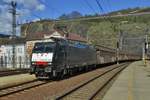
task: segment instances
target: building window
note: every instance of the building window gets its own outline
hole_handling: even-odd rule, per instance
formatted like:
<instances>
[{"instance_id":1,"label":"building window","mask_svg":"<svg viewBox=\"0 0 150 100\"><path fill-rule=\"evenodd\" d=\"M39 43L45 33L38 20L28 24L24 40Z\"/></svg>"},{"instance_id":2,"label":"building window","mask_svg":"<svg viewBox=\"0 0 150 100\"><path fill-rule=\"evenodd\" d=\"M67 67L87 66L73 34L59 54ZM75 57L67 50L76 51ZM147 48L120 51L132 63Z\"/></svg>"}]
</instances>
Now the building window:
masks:
<instances>
[{"instance_id":1,"label":"building window","mask_svg":"<svg viewBox=\"0 0 150 100\"><path fill-rule=\"evenodd\" d=\"M22 53L22 48L18 48L18 53Z\"/></svg>"}]
</instances>

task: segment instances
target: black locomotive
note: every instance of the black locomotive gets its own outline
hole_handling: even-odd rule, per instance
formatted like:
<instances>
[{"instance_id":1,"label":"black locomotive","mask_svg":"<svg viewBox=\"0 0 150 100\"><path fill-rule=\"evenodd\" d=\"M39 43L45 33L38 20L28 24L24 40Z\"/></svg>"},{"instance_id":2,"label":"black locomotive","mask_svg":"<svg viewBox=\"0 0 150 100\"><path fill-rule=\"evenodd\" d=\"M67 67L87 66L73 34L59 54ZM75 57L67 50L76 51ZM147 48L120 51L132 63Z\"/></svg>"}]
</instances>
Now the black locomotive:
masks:
<instances>
[{"instance_id":1,"label":"black locomotive","mask_svg":"<svg viewBox=\"0 0 150 100\"><path fill-rule=\"evenodd\" d=\"M80 71L84 69L92 69L96 67L96 65L107 64L111 63L115 63L117 61L121 62L123 61L136 60L140 60L142 56L137 54L126 52L119 51L118 56L117 55L116 49L106 48L108 47L98 46L98 45L94 47L84 42L77 41L60 38L49 38L51 39L42 40L36 43L35 44L32 52L31 59L31 73L35 74L37 78L45 78L58 77L62 76L66 74L72 74L72 72L76 71Z\"/></svg>"},{"instance_id":2,"label":"black locomotive","mask_svg":"<svg viewBox=\"0 0 150 100\"><path fill-rule=\"evenodd\" d=\"M59 38L49 38L51 39L44 40L40 42L35 43L32 53L31 62L31 73L33 73L39 78L48 78L53 77L62 76L66 74L71 74L72 72L72 71L76 70L78 71L88 67L92 65L94 67L97 63L97 57L96 50L94 47L83 42L76 41Z\"/></svg>"}]
</instances>

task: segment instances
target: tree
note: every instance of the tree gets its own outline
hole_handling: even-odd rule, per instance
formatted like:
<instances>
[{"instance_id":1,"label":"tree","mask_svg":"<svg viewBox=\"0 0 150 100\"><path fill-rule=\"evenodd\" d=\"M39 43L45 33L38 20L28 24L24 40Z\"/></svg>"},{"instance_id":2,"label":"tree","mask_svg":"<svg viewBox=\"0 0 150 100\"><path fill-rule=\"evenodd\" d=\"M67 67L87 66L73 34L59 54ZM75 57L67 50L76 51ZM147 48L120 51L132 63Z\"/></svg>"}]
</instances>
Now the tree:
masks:
<instances>
[{"instance_id":1,"label":"tree","mask_svg":"<svg viewBox=\"0 0 150 100\"><path fill-rule=\"evenodd\" d=\"M82 17L82 14L81 13L77 11L74 11L68 14L63 14L58 18L61 19L72 19Z\"/></svg>"},{"instance_id":2,"label":"tree","mask_svg":"<svg viewBox=\"0 0 150 100\"><path fill-rule=\"evenodd\" d=\"M117 34L115 33L113 28L112 27L112 23L111 23L107 21L108 22L103 22L96 24L98 23L93 24L88 31L88 34L90 39L93 44L98 45L96 44L103 45L111 47L116 47Z\"/></svg>"},{"instance_id":3,"label":"tree","mask_svg":"<svg viewBox=\"0 0 150 100\"><path fill-rule=\"evenodd\" d=\"M64 14L63 14L58 18L61 19L68 19L68 15Z\"/></svg>"},{"instance_id":4,"label":"tree","mask_svg":"<svg viewBox=\"0 0 150 100\"><path fill-rule=\"evenodd\" d=\"M82 14L81 13L77 11L74 11L69 14L68 15L70 19L78 18L82 17Z\"/></svg>"}]
</instances>

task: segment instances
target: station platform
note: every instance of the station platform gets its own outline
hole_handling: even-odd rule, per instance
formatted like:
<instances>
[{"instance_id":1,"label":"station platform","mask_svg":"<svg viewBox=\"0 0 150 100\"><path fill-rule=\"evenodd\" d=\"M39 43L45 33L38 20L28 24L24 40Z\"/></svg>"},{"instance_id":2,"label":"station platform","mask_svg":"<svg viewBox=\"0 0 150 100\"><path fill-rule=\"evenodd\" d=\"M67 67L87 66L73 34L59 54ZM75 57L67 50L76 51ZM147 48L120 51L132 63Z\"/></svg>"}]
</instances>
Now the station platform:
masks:
<instances>
[{"instance_id":1,"label":"station platform","mask_svg":"<svg viewBox=\"0 0 150 100\"><path fill-rule=\"evenodd\" d=\"M24 83L30 81L34 80L37 78L33 75L27 74L20 74L18 75L14 75L8 76L0 77L0 89L5 88L16 85Z\"/></svg>"},{"instance_id":2,"label":"station platform","mask_svg":"<svg viewBox=\"0 0 150 100\"><path fill-rule=\"evenodd\" d=\"M138 62L134 62L130 64L127 68L123 70L116 80L113 84L111 88L108 90L103 99L104 100L150 100L150 61L147 61L146 65L148 66L145 66L143 61L136 61Z\"/></svg>"}]
</instances>

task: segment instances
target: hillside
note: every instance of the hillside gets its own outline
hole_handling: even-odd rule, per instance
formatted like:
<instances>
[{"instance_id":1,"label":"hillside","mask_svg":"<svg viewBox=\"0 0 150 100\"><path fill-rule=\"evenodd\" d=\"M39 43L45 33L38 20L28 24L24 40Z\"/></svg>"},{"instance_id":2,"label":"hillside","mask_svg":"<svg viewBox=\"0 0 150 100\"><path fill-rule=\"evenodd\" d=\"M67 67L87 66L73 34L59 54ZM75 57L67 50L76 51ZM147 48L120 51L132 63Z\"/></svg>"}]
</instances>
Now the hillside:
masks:
<instances>
[{"instance_id":1,"label":"hillside","mask_svg":"<svg viewBox=\"0 0 150 100\"><path fill-rule=\"evenodd\" d=\"M27 34L32 34L38 32L48 32L52 30L54 26L67 26L68 31L70 32L79 34L84 37L88 38L89 42L94 44L98 44L112 47L116 48L116 43L119 39L120 37L123 38L122 41L123 46L122 47L125 50L131 49L133 51L134 48L137 52L140 52L142 47L141 47L144 40L144 38L145 34L146 34L150 35L150 29L149 31L150 21L150 15L143 15L141 16L131 16L121 17L97 19L84 20L72 21L60 21L44 20L36 22L33 22L26 24L23 25L21 30L22 36L25 36ZM123 14L131 12L137 13L135 12L149 11L150 8L145 8L139 9L141 8L136 8L134 9L129 9L116 12L112 12L111 15L119 13L123 13ZM133 39L127 40L129 39L127 38L135 38ZM140 40L137 38L142 37ZM127 46L124 47L124 44L125 45Z\"/></svg>"},{"instance_id":2,"label":"hillside","mask_svg":"<svg viewBox=\"0 0 150 100\"><path fill-rule=\"evenodd\" d=\"M131 8L133 9L130 8L118 11L115 11L108 14L108 15L112 15L123 14L130 14L137 13L146 12L150 12L150 8L149 7L143 8L142 8L136 7L138 8Z\"/></svg>"}]
</instances>

